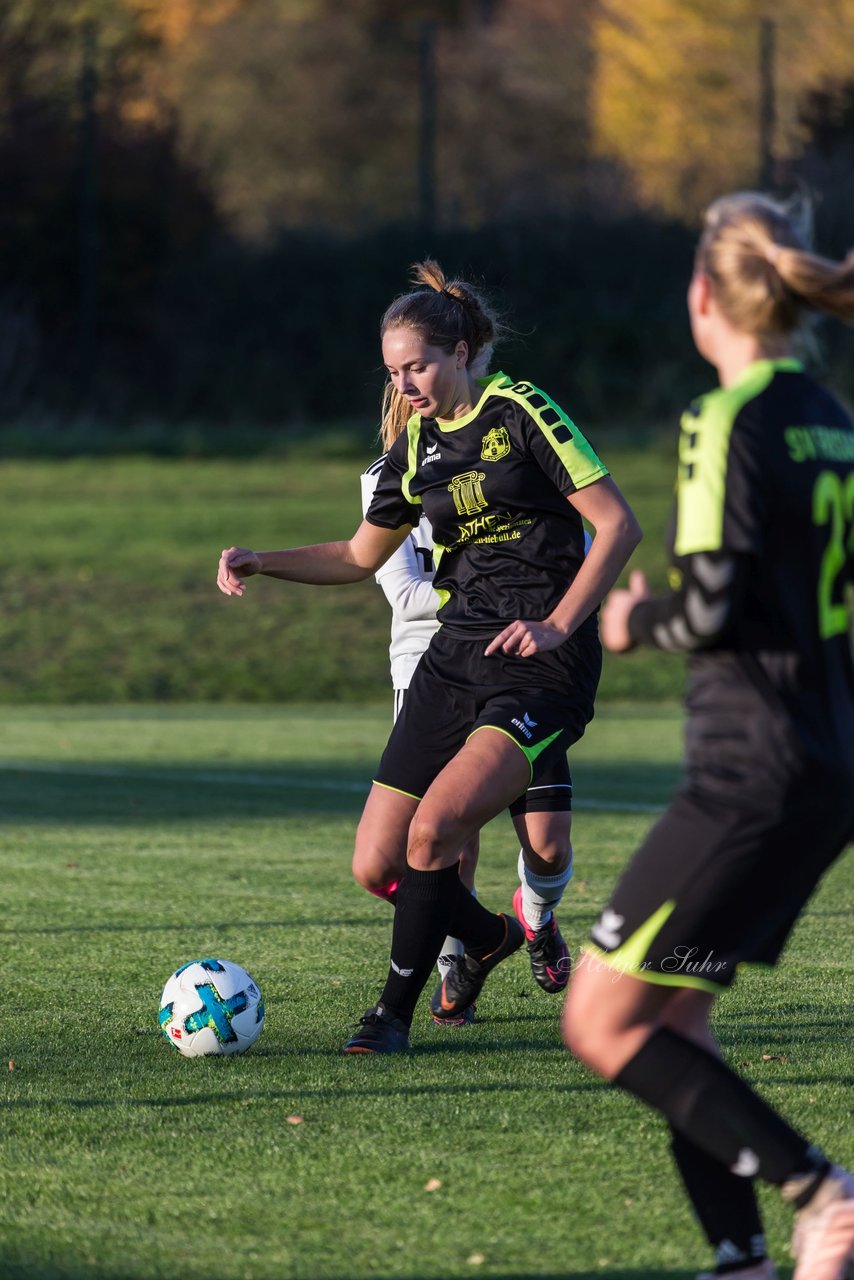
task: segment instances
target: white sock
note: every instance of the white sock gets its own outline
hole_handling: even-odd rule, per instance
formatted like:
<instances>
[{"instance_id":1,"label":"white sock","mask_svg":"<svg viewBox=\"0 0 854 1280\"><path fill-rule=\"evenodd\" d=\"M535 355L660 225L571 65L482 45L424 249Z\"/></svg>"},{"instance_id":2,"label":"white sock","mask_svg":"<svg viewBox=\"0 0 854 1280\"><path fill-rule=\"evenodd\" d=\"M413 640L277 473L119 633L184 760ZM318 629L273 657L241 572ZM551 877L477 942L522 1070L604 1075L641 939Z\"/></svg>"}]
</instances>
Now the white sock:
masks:
<instances>
[{"instance_id":1,"label":"white sock","mask_svg":"<svg viewBox=\"0 0 854 1280\"><path fill-rule=\"evenodd\" d=\"M437 960L437 968L441 979L443 980L457 957L462 956L464 949L462 942L458 939L448 936L443 943L441 952Z\"/></svg>"},{"instance_id":2,"label":"white sock","mask_svg":"<svg viewBox=\"0 0 854 1280\"><path fill-rule=\"evenodd\" d=\"M518 860L518 872L522 890L522 903L525 922L531 930L535 931L550 920L553 911L561 900L565 888L573 874L572 848L570 851L570 859L567 868L558 874L550 876L537 875L527 867L521 849Z\"/></svg>"},{"instance_id":3,"label":"white sock","mask_svg":"<svg viewBox=\"0 0 854 1280\"><path fill-rule=\"evenodd\" d=\"M455 959L464 954L464 947L461 941L448 935L445 940L437 961L437 968L441 979L443 980L454 963ZM472 888L472 896L477 897L476 889Z\"/></svg>"}]
</instances>

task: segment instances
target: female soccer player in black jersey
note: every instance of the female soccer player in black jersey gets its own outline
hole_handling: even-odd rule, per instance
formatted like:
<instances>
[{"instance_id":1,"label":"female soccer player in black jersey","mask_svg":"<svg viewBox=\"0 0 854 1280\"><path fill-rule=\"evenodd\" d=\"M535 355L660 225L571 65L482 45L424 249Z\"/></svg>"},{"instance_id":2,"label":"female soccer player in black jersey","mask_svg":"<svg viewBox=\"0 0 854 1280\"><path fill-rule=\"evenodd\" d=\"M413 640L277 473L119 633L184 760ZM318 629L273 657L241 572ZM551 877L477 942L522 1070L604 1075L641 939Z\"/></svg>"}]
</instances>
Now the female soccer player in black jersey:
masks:
<instances>
[{"instance_id":1,"label":"female soccer player in black jersey","mask_svg":"<svg viewBox=\"0 0 854 1280\"><path fill-rule=\"evenodd\" d=\"M407 871L398 885L389 974L380 1000L345 1047L347 1052L391 1052L406 1049L413 1011L446 935L463 939L466 950L430 1003L434 1017L454 1019L475 1000L490 969L522 945L526 932L513 916L491 913L463 887L456 868L460 849L486 822L519 799L582 734L591 716L601 663L596 611L640 537L637 523L608 472L577 428L551 399L530 384L496 373L478 382L469 366L496 335L475 291L461 281L447 281L435 262L419 268L419 286L391 303L381 325L383 357L389 376L387 412L397 412L405 427L390 449L365 519L349 541L261 554L234 546L222 553L217 582L224 593L242 595L246 577L257 574L318 584L360 581L377 572L426 512L433 530L440 628L419 663L383 756L359 825L354 862L361 868L394 866L406 847ZM522 813L523 842L544 868L560 873L569 856L569 813L563 803L559 811ZM585 558L583 516L597 532Z\"/></svg>"},{"instance_id":2,"label":"female soccer player in black jersey","mask_svg":"<svg viewBox=\"0 0 854 1280\"><path fill-rule=\"evenodd\" d=\"M508 808L522 844L516 863L520 882L513 898L514 912L525 930L532 972L536 981L547 993L563 993L570 979L571 958L554 916L573 871L571 838L572 782L565 752L558 755L546 769L538 769L537 781ZM390 662L394 693L394 719L398 717L417 664L440 625L436 615L440 600L433 586L436 554L430 522L423 513L418 524L376 575L392 610ZM375 858L378 852L389 853L371 846L369 862L354 861L354 877L371 893L394 902L399 880L406 868L406 847L402 845L393 864ZM361 478L363 514L367 515L390 447L406 428L409 415L391 396L386 396L380 434L386 452L366 469ZM459 873L471 891L479 847L477 834L461 850ZM458 939L446 938L437 962L441 982L465 949ZM492 341L480 351L469 369L486 386L493 349ZM474 1005L450 1019L436 1012L432 1018L443 1026L463 1025L474 1020ZM432 278L428 263L416 268L422 284ZM500 322L483 306L485 314L496 328ZM551 855L546 861L535 850L545 847ZM585 531L585 550L590 546L590 535Z\"/></svg>"},{"instance_id":3,"label":"female soccer player in black jersey","mask_svg":"<svg viewBox=\"0 0 854 1280\"><path fill-rule=\"evenodd\" d=\"M615 888L573 977L565 1010L566 1043L592 1069L660 1111L670 1124L675 1160L702 1227L717 1251L718 1272L742 1280L773 1280L752 1186L756 1177L777 1185L798 1213L794 1238L795 1280L842 1280L854 1251L854 1177L830 1163L723 1063L707 1022L713 1001L732 981L741 962L774 963L816 883L854 834L854 674L846 600L854 556L854 427L838 401L809 377L792 354L792 340L805 311L814 308L854 320L854 253L839 265L810 254L781 206L749 192L717 200L707 213L687 300L696 348L718 371L721 386L695 402L682 418L670 595L650 599L642 574L632 574L628 591L613 592L602 612L603 641L616 652L641 644L690 653L685 781Z\"/></svg>"}]
</instances>

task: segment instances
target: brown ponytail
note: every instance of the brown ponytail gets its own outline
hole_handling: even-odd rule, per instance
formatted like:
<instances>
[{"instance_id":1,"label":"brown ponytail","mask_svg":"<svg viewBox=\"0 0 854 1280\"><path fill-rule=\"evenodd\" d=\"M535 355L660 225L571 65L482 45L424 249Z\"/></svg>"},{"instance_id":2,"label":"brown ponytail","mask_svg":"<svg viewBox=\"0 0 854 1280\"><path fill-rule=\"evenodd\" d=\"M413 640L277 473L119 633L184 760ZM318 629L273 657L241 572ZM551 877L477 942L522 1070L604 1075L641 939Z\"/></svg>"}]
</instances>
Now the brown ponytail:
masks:
<instances>
[{"instance_id":1,"label":"brown ponytail","mask_svg":"<svg viewBox=\"0 0 854 1280\"><path fill-rule=\"evenodd\" d=\"M381 339L390 328L408 328L419 334L425 343L451 353L460 340L466 341L468 351L468 367L474 376L485 376L494 343L500 334L500 322L473 287L460 279L448 280L438 261L427 259L412 266L413 289L393 301L382 318L380 332ZM412 411L408 403L388 381L384 389L380 435L383 447L387 450L405 428Z\"/></svg>"}]
</instances>

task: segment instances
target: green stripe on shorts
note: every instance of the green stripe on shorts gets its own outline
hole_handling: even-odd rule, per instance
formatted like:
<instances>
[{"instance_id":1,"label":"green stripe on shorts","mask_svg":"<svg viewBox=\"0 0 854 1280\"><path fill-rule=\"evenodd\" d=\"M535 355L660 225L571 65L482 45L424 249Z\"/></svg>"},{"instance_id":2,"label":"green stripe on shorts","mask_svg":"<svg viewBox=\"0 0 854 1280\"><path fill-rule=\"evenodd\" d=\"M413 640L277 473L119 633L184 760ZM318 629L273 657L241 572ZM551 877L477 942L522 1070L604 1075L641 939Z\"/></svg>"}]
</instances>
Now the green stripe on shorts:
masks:
<instances>
[{"instance_id":1,"label":"green stripe on shorts","mask_svg":"<svg viewBox=\"0 0 854 1280\"><path fill-rule=\"evenodd\" d=\"M647 956L657 936L677 906L676 899L668 899L629 938L613 951L605 952L589 941L584 944L584 950L604 966L621 974L625 973L640 980L657 985L694 988L720 995L725 986L689 973L662 973L647 967Z\"/></svg>"},{"instance_id":2,"label":"green stripe on shorts","mask_svg":"<svg viewBox=\"0 0 854 1280\"><path fill-rule=\"evenodd\" d=\"M536 745L525 746L509 732L500 726L486 724L478 726L466 739L467 742L478 732L484 729L491 729L505 736L518 747L528 761L531 779L533 777L534 763L541 752L552 743L563 733L563 729L559 729L553 734Z\"/></svg>"}]
</instances>

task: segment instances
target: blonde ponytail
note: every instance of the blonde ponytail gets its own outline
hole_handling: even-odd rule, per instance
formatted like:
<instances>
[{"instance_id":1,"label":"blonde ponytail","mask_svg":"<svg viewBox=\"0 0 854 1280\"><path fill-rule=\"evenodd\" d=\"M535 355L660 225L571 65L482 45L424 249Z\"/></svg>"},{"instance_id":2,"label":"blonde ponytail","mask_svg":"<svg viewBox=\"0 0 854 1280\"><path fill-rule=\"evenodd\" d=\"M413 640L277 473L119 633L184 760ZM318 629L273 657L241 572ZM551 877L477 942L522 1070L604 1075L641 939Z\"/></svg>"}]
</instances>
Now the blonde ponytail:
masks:
<instances>
[{"instance_id":1,"label":"blonde ponytail","mask_svg":"<svg viewBox=\"0 0 854 1280\"><path fill-rule=\"evenodd\" d=\"M723 197L709 206L697 254L697 269L710 279L715 299L724 315L737 330L767 337L790 335L804 324L805 312L817 310L854 322L854 251L839 263L813 254L784 206L761 194L746 192Z\"/></svg>"},{"instance_id":2,"label":"blonde ponytail","mask_svg":"<svg viewBox=\"0 0 854 1280\"><path fill-rule=\"evenodd\" d=\"M409 418L412 413L411 407L404 397L398 392L391 382L387 381L383 391L380 432L379 436L384 452L388 451L399 435L405 431Z\"/></svg>"}]
</instances>

